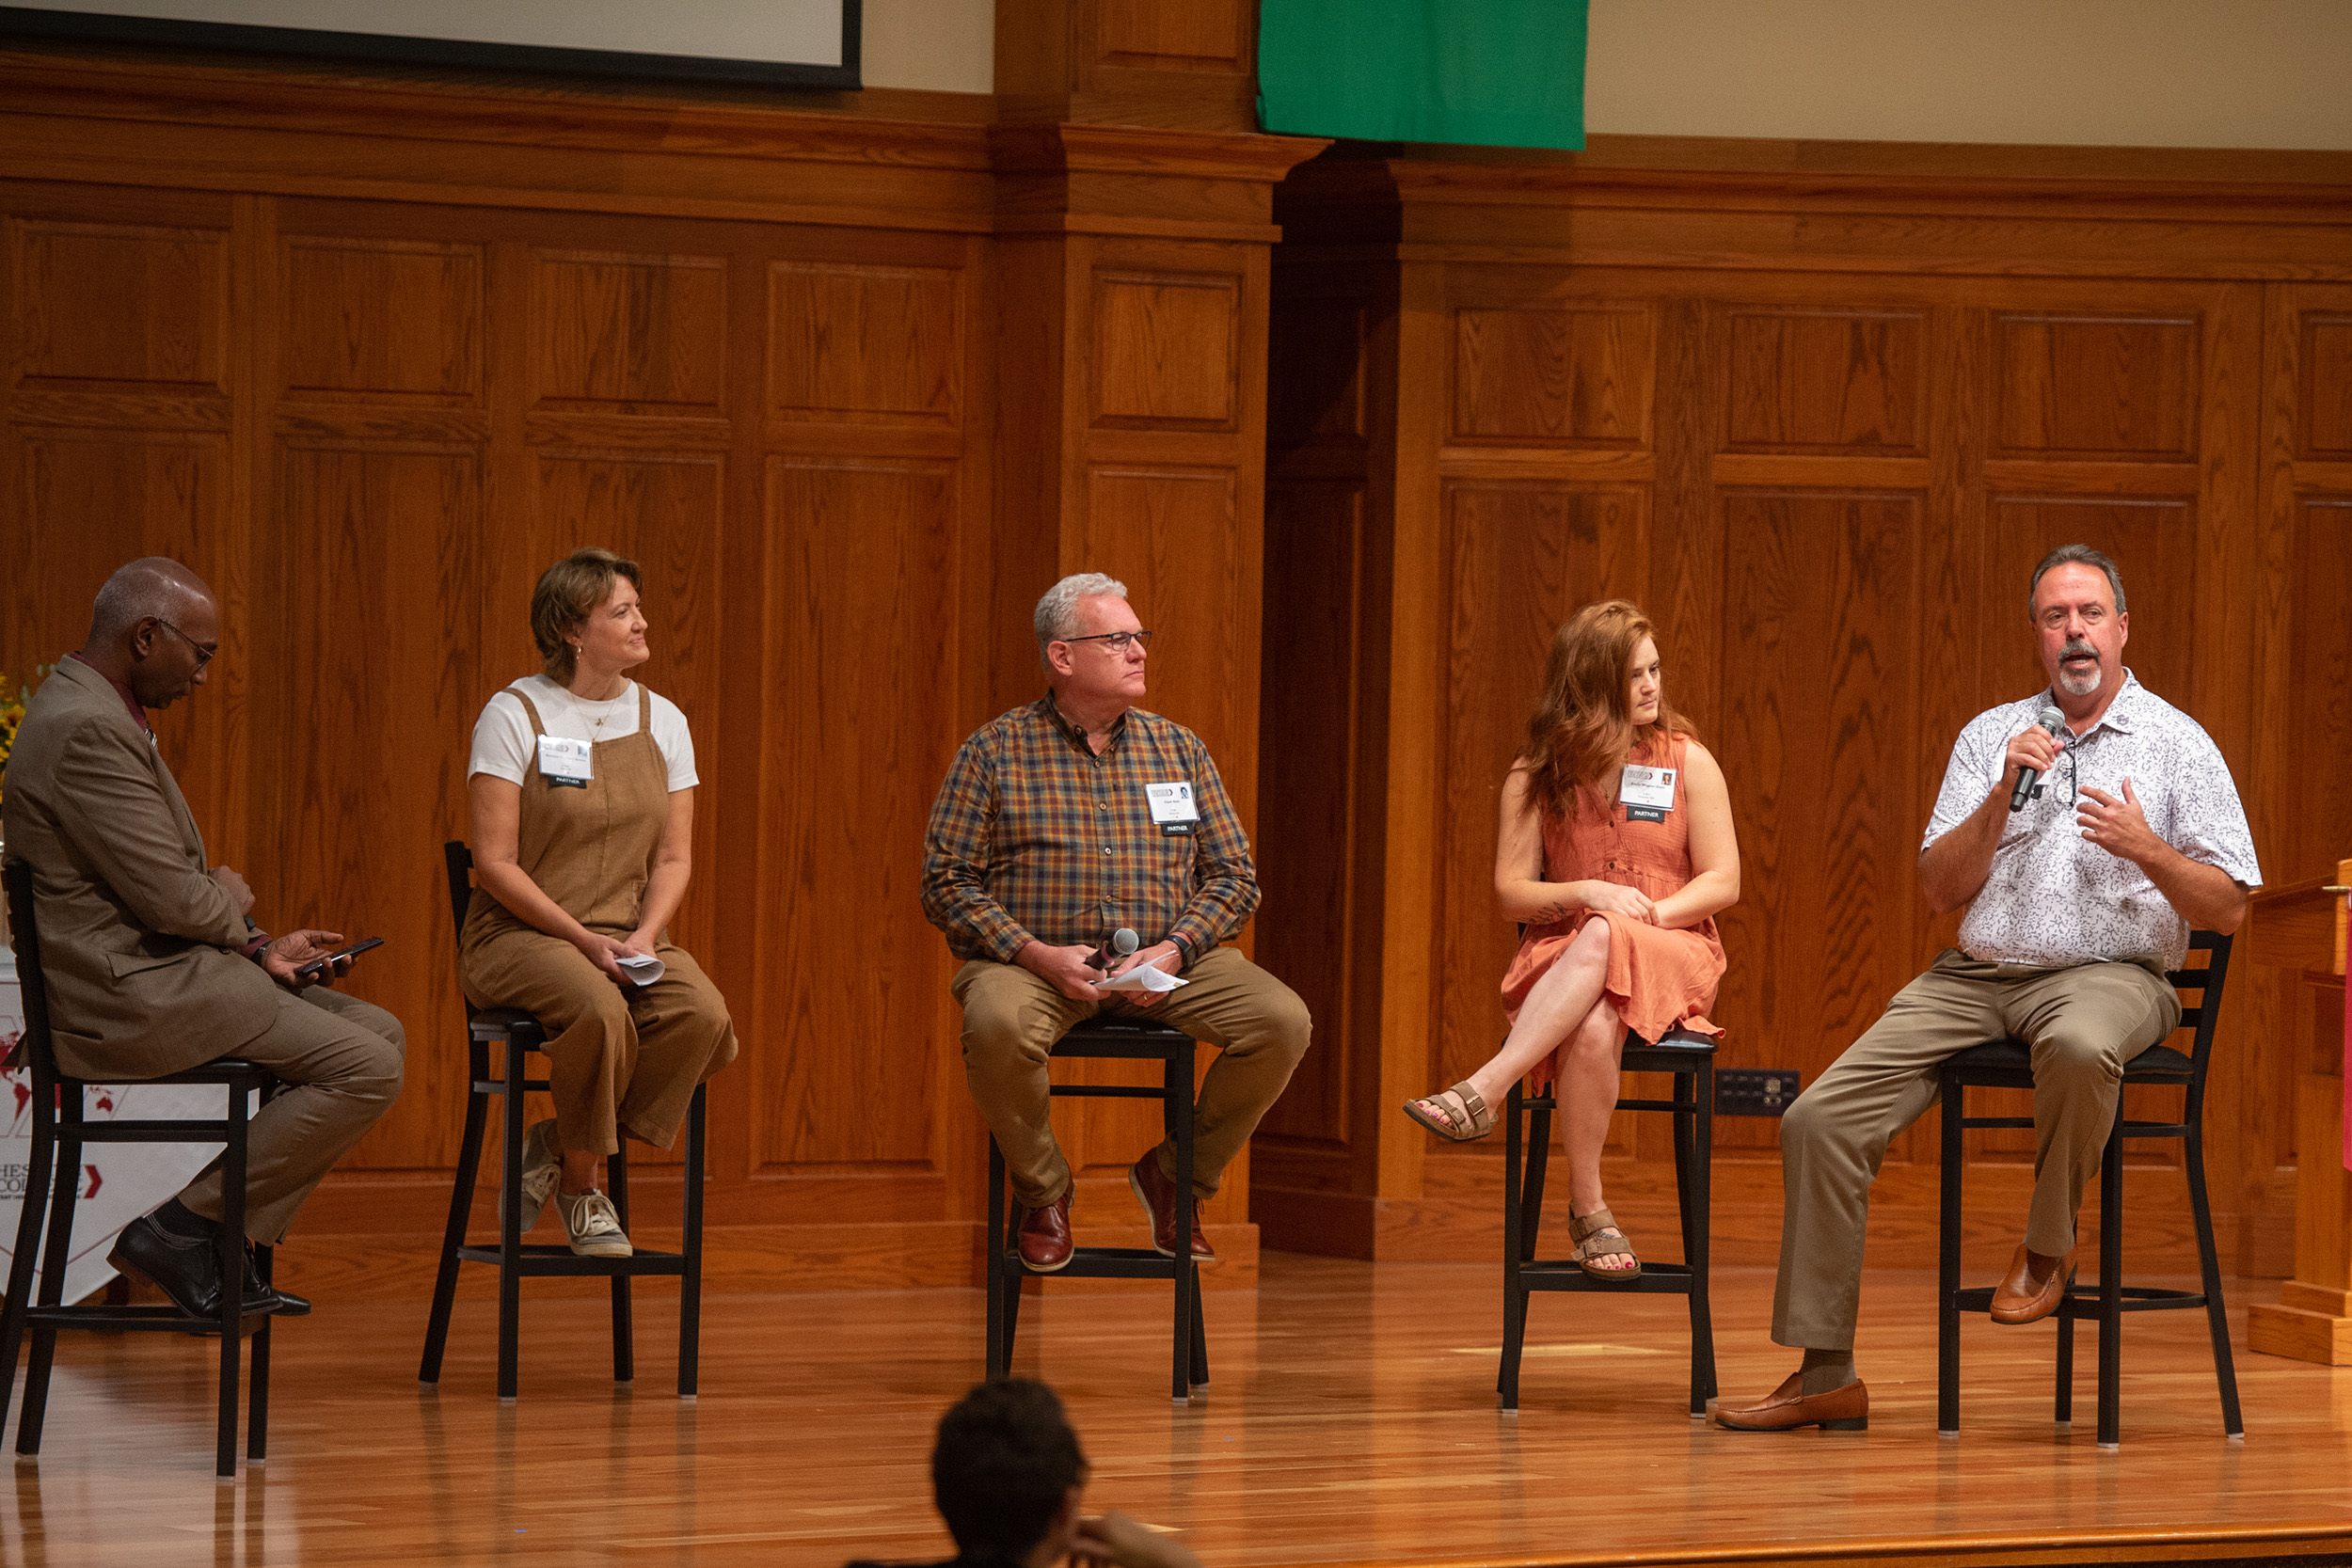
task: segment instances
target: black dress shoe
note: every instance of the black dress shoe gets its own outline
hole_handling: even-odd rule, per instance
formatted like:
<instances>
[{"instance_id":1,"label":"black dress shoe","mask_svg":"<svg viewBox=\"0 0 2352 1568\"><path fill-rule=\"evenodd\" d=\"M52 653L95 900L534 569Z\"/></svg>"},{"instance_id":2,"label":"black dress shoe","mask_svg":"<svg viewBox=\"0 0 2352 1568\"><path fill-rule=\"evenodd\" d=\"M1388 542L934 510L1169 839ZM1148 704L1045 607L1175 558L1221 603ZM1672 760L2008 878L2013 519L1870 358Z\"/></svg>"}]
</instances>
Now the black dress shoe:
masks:
<instances>
[{"instance_id":1,"label":"black dress shoe","mask_svg":"<svg viewBox=\"0 0 2352 1568\"><path fill-rule=\"evenodd\" d=\"M192 1318L217 1319L220 1304L216 1242L184 1238L161 1227L151 1214L134 1221L123 1229L107 1257L109 1264L124 1275L160 1289L182 1311ZM279 1299L273 1291L255 1292L249 1272L242 1303L244 1316L278 1311Z\"/></svg>"},{"instance_id":2,"label":"black dress shoe","mask_svg":"<svg viewBox=\"0 0 2352 1568\"><path fill-rule=\"evenodd\" d=\"M246 1301L250 1302L260 1300L267 1296L274 1296L278 1304L273 1310L277 1316L298 1317L310 1315L313 1307L309 1299L262 1282L259 1276L256 1250L248 1243L245 1257L245 1280Z\"/></svg>"}]
</instances>

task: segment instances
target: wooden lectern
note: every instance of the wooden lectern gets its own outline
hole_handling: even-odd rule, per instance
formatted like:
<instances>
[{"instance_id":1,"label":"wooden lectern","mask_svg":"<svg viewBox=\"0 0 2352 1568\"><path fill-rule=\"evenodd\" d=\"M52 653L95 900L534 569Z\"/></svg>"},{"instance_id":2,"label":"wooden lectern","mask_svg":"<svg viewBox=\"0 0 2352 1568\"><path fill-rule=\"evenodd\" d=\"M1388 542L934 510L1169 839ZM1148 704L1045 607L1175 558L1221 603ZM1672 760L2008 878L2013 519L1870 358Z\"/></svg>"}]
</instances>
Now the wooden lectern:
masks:
<instances>
[{"instance_id":1,"label":"wooden lectern","mask_svg":"<svg viewBox=\"0 0 2352 1568\"><path fill-rule=\"evenodd\" d=\"M2239 938L2245 961L2299 974L2299 1001L2289 1026L2298 1055L2295 1105L2297 1159L2295 1278L2283 1285L2279 1305L2254 1305L2249 1313L2249 1346L2256 1351L2334 1366L2352 1365L2352 1171L2345 1166L2345 971L2347 904L2344 887L2352 880L2352 859L2341 863L2332 885L2312 880L2256 895L2248 932Z\"/></svg>"}]
</instances>

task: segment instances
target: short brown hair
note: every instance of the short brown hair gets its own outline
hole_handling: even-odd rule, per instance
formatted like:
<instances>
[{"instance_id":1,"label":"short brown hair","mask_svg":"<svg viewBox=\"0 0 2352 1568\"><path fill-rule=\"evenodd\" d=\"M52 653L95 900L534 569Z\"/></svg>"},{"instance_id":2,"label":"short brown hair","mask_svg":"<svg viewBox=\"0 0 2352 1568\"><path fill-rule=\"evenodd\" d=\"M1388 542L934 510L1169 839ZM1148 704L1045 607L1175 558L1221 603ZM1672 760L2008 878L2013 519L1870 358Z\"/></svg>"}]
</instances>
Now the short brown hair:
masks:
<instances>
[{"instance_id":1,"label":"short brown hair","mask_svg":"<svg viewBox=\"0 0 2352 1568\"><path fill-rule=\"evenodd\" d=\"M534 587L531 604L531 625L534 641L543 657L547 675L567 686L576 670L577 649L564 638L610 597L615 578L625 578L643 594L643 582L638 563L602 546L582 546L545 569Z\"/></svg>"}]
</instances>

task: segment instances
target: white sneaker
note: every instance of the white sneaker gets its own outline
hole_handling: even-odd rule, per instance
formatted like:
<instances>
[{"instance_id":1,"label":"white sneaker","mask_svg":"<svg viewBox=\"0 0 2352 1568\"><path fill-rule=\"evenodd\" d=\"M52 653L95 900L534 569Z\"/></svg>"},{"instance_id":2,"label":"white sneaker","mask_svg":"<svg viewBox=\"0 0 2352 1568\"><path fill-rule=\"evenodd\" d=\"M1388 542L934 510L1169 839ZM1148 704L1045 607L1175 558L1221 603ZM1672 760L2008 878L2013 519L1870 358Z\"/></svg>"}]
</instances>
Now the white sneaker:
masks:
<instances>
[{"instance_id":1,"label":"white sneaker","mask_svg":"<svg viewBox=\"0 0 2352 1568\"><path fill-rule=\"evenodd\" d=\"M558 1188L561 1170L561 1155L554 1143L555 1120L549 1118L532 1124L523 1134L520 1164L521 1231L528 1232L537 1224Z\"/></svg>"},{"instance_id":2,"label":"white sneaker","mask_svg":"<svg viewBox=\"0 0 2352 1568\"><path fill-rule=\"evenodd\" d=\"M600 1190L576 1195L557 1192L555 1201L565 1227L571 1249L578 1256L603 1258L625 1258L632 1256L632 1248L619 1222L612 1203Z\"/></svg>"}]
</instances>

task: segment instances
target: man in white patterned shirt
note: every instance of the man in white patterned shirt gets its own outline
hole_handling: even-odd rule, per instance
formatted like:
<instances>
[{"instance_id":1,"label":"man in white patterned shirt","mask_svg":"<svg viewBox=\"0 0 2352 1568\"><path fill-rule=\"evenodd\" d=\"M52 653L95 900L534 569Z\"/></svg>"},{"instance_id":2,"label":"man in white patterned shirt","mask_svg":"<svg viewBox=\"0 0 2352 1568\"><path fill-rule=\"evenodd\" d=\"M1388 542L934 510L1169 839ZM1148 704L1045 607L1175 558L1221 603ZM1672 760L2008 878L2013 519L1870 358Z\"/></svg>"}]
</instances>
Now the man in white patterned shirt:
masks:
<instances>
[{"instance_id":1,"label":"man in white patterned shirt","mask_svg":"<svg viewBox=\"0 0 2352 1568\"><path fill-rule=\"evenodd\" d=\"M1983 1040L2013 1036L2029 1045L2035 1078L2036 1183L2025 1238L1991 1303L1996 1323L2029 1323L2055 1310L2073 1274L2076 1209L2115 1117L2124 1065L2178 1025L2181 1003L2163 972L2184 964L2189 927L2233 932L2261 879L2246 818L2223 757L2195 721L2140 686L2121 661L2129 625L2119 568L2104 554L2079 544L2056 549L2035 569L2028 602L2049 690L1979 714L1958 737L1921 850L1920 883L1937 912L1966 905L1959 942L1891 1001L1883 1016L1792 1105L1781 1127L1786 1207L1772 1338L1805 1354L1802 1368L1761 1403L1716 1413L1719 1423L1742 1431L1867 1425L1867 1395L1851 1362L1868 1192L1888 1142L1934 1104L1940 1062ZM2010 811L2021 768L2042 774L2041 796ZM2046 704L2064 716L2056 736L2036 722Z\"/></svg>"}]
</instances>

